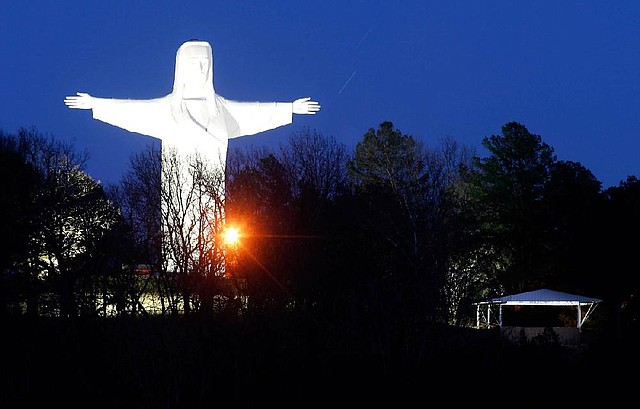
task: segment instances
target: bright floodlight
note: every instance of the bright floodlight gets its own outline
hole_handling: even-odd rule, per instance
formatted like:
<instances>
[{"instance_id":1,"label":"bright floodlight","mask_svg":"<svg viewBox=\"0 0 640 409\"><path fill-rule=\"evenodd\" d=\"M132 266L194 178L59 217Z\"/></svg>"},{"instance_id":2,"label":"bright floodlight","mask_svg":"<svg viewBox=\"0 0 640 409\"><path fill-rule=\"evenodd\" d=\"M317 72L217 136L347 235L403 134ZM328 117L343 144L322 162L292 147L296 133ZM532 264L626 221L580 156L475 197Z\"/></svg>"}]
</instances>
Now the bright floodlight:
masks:
<instances>
[{"instance_id":1,"label":"bright floodlight","mask_svg":"<svg viewBox=\"0 0 640 409\"><path fill-rule=\"evenodd\" d=\"M224 241L226 245L231 246L236 245L238 242L240 237L240 233L238 229L234 227L227 227L224 232L223 235Z\"/></svg>"}]
</instances>

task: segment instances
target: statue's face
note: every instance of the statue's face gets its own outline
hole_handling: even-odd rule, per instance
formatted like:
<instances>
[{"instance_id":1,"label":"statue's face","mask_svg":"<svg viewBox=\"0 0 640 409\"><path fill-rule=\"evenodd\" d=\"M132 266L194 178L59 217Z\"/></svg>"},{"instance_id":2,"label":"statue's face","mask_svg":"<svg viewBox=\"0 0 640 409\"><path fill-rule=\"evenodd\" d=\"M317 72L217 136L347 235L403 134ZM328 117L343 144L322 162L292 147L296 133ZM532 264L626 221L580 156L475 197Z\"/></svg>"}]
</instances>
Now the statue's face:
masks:
<instances>
[{"instance_id":1,"label":"statue's face","mask_svg":"<svg viewBox=\"0 0 640 409\"><path fill-rule=\"evenodd\" d=\"M193 45L185 48L181 57L181 63L183 67L185 91L185 96L192 97L204 96L204 89L208 77L212 68L212 63L209 57L207 47L200 45Z\"/></svg>"}]
</instances>

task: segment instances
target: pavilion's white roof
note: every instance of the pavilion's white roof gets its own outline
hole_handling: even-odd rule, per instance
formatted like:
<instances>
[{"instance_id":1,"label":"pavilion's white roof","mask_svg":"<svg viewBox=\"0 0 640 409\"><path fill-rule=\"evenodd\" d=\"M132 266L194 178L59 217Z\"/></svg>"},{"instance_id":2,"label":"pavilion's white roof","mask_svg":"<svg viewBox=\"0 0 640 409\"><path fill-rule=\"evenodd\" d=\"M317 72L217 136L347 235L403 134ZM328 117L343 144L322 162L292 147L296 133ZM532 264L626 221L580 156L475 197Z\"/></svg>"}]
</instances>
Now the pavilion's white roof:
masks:
<instances>
[{"instance_id":1,"label":"pavilion's white roof","mask_svg":"<svg viewBox=\"0 0 640 409\"><path fill-rule=\"evenodd\" d=\"M555 305L560 306L567 305L590 304L596 304L602 301L601 299L551 290L547 289L541 289L532 291L509 295L493 298L483 301L477 304L492 304L515 305Z\"/></svg>"}]
</instances>

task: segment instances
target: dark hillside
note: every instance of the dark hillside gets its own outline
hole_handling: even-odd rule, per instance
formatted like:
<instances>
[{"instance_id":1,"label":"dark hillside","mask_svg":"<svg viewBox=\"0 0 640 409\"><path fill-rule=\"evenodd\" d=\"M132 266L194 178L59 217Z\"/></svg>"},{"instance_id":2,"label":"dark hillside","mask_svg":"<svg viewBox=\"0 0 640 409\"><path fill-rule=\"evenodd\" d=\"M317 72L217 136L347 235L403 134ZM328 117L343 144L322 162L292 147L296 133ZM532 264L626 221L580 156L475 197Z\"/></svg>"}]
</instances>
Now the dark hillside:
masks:
<instances>
[{"instance_id":1,"label":"dark hillside","mask_svg":"<svg viewBox=\"0 0 640 409\"><path fill-rule=\"evenodd\" d=\"M328 327L289 317L228 323L196 318L158 318L132 318L104 319L92 321L61 321L56 319L14 320L3 323L4 338L0 408L60 404L64 407L199 408L225 402L237 407L262 407L268 403L277 403L284 407L307 407L338 402L369 403L412 401L416 399L447 399L450 403L474 400L487 393L503 395L524 391L555 391L568 398L575 394L574 383L598 385L589 393L615 391L619 397L626 379L637 374L637 355L634 345L597 336L590 346L568 349L547 341L519 345L507 344L501 340L497 331L435 326L426 330L422 347L415 350L376 351L374 340L331 331ZM610 374L615 374L617 387L612 386Z\"/></svg>"}]
</instances>

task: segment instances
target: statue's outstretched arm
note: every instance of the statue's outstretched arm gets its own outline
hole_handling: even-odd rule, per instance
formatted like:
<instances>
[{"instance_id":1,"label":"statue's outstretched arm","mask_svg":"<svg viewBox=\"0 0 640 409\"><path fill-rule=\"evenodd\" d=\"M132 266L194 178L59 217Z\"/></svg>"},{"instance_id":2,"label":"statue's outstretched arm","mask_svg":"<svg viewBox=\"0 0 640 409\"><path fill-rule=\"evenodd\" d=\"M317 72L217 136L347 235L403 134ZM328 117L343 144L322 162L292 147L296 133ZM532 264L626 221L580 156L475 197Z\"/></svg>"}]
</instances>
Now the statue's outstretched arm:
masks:
<instances>
[{"instance_id":1,"label":"statue's outstretched arm","mask_svg":"<svg viewBox=\"0 0 640 409\"><path fill-rule=\"evenodd\" d=\"M93 118L129 131L162 139L168 134L172 134L174 120L171 114L169 103L167 97L150 99L123 99L94 97L87 93L79 92L74 96L65 96L64 103L70 108L75 109L92 110Z\"/></svg>"},{"instance_id":2,"label":"statue's outstretched arm","mask_svg":"<svg viewBox=\"0 0 640 409\"><path fill-rule=\"evenodd\" d=\"M293 101L293 105L292 110L294 114L314 114L319 111L321 107L317 101L311 101L311 97L301 98Z\"/></svg>"}]
</instances>

